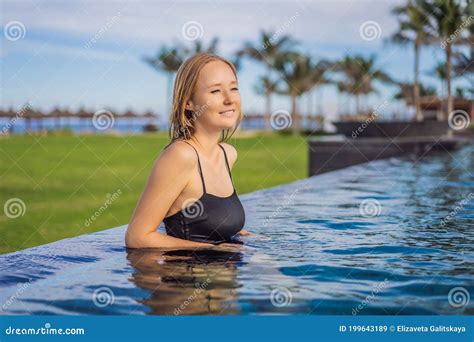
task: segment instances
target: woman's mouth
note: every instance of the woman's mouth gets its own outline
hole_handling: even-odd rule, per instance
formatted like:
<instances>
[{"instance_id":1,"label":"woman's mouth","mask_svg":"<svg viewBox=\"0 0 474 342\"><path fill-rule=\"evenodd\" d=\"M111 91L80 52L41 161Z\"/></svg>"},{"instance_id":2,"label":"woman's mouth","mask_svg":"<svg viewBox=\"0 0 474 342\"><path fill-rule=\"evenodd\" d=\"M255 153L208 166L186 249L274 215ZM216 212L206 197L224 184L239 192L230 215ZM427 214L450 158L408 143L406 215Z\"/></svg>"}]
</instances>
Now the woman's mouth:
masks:
<instances>
[{"instance_id":1,"label":"woman's mouth","mask_svg":"<svg viewBox=\"0 0 474 342\"><path fill-rule=\"evenodd\" d=\"M223 115L229 117L233 116L233 115L235 111L234 109L231 109L226 111L220 112L218 113L221 115Z\"/></svg>"}]
</instances>

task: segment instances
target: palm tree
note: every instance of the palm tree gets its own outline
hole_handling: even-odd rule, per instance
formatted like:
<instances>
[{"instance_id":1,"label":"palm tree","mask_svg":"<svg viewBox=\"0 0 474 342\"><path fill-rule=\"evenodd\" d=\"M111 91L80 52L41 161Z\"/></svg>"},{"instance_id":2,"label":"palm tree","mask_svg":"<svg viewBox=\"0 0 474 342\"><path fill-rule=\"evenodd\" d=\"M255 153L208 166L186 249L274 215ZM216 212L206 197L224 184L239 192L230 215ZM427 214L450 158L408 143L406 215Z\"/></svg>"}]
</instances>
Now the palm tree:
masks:
<instances>
[{"instance_id":1,"label":"palm tree","mask_svg":"<svg viewBox=\"0 0 474 342\"><path fill-rule=\"evenodd\" d=\"M392 13L397 16L399 25L398 31L391 36L390 41L400 45L412 44L414 49L414 93L415 117L417 121L422 121L423 119L419 101L420 94L419 79L419 67L420 49L422 45L432 43L434 38L430 33L428 27L430 23L428 15L424 10L413 1L408 1L407 4L393 8Z\"/></svg>"},{"instance_id":2,"label":"palm tree","mask_svg":"<svg viewBox=\"0 0 474 342\"><path fill-rule=\"evenodd\" d=\"M465 14L467 11L462 3L456 0L416 0L416 3L427 13L429 13L430 22L430 26L433 30L433 34L438 36L445 51L446 55L446 73L447 95L447 102L446 111L441 119L447 119L449 114L453 109L452 84L452 66L453 46L461 37L461 36L458 30L464 28L463 23Z\"/></svg>"},{"instance_id":3,"label":"palm tree","mask_svg":"<svg viewBox=\"0 0 474 342\"><path fill-rule=\"evenodd\" d=\"M218 50L217 48L219 41L217 37L214 37L210 42L208 46L206 48L204 41L200 39L195 40L193 45L191 47L183 46L182 45L182 49L185 53L187 58L192 56L192 55L204 52L215 54L216 54Z\"/></svg>"},{"instance_id":4,"label":"palm tree","mask_svg":"<svg viewBox=\"0 0 474 342\"><path fill-rule=\"evenodd\" d=\"M258 42L255 44L251 42L246 42L243 48L236 53L238 57L246 56L265 65L267 70L265 77L269 82L273 79L273 71L275 67L277 59L279 59L281 54L283 54L295 45L297 43L288 35L278 36L276 34L262 30ZM271 104L271 97L274 92L266 91L265 94L267 104ZM267 107L265 115L268 116L272 109ZM269 122L267 122L265 126L270 127Z\"/></svg>"},{"instance_id":5,"label":"palm tree","mask_svg":"<svg viewBox=\"0 0 474 342\"><path fill-rule=\"evenodd\" d=\"M474 47L472 47L470 55L459 52L455 54L454 67L455 74L459 76L465 76L467 73L466 79L471 83L471 87L468 91L472 94L474 94ZM470 77L468 77L470 73Z\"/></svg>"},{"instance_id":6,"label":"palm tree","mask_svg":"<svg viewBox=\"0 0 474 342\"><path fill-rule=\"evenodd\" d=\"M368 95L376 91L373 84L373 81L378 81L383 83L392 84L394 83L390 76L380 69L376 67L376 58L373 56L366 58L360 55L355 57L347 56L336 64L335 70L342 73L344 77L344 81L339 81L338 88L355 96L356 100L356 109L358 115L361 111L360 102L360 97Z\"/></svg>"},{"instance_id":7,"label":"palm tree","mask_svg":"<svg viewBox=\"0 0 474 342\"><path fill-rule=\"evenodd\" d=\"M206 47L204 42L199 39L195 40L191 46L187 46L180 43L176 43L171 48L165 45L161 47L157 54L153 57L144 57L143 60L152 67L160 72L165 72L168 78L167 85L167 110L170 111L171 107L170 103L171 99L172 86L174 75L178 70L182 63L188 58L198 53L205 52L217 54L218 38L214 37Z\"/></svg>"},{"instance_id":8,"label":"palm tree","mask_svg":"<svg viewBox=\"0 0 474 342\"><path fill-rule=\"evenodd\" d=\"M408 83L398 82L399 90L394 96L394 99L400 100L404 100L407 105L413 103L414 103L414 84ZM420 83L419 86L419 96L431 96L436 95L436 88L431 86L425 86Z\"/></svg>"},{"instance_id":9,"label":"palm tree","mask_svg":"<svg viewBox=\"0 0 474 342\"><path fill-rule=\"evenodd\" d=\"M285 85L286 86L278 91L279 93L290 96L291 101L292 133L295 135L299 133L300 129L299 116L297 103L300 96L314 88L323 78L324 73L320 64L315 64L309 56L300 54L296 52L288 52L284 54L280 54L275 63L275 68L282 76L282 80Z\"/></svg>"},{"instance_id":10,"label":"palm tree","mask_svg":"<svg viewBox=\"0 0 474 342\"><path fill-rule=\"evenodd\" d=\"M153 68L160 72L164 72L167 76L167 109L169 113L171 109L171 98L172 84L174 75L184 61L186 52L182 48L181 46L173 47L169 47L165 45L160 48L157 54L153 57L144 57L143 60Z\"/></svg>"},{"instance_id":11,"label":"palm tree","mask_svg":"<svg viewBox=\"0 0 474 342\"><path fill-rule=\"evenodd\" d=\"M266 100L265 103L265 130L271 130L270 119L269 121L268 116L271 112L271 94L278 92L279 88L278 89L279 83L278 81L274 81L270 79L266 76L261 76L258 81L257 85L255 86L255 90L258 95L264 95Z\"/></svg>"},{"instance_id":12,"label":"palm tree","mask_svg":"<svg viewBox=\"0 0 474 342\"><path fill-rule=\"evenodd\" d=\"M441 82L443 88L446 88L447 78L447 72L446 63L444 62L438 62L429 74L439 79ZM460 74L454 73L451 77L452 79L460 76Z\"/></svg>"}]
</instances>

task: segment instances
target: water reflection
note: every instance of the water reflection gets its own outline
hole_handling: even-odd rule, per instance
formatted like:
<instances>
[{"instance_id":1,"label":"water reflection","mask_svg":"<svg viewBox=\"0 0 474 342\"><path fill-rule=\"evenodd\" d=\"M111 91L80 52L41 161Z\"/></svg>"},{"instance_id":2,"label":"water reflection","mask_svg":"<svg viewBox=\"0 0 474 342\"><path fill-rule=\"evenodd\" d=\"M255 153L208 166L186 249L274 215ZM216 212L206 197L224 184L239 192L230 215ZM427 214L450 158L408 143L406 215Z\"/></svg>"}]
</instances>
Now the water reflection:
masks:
<instances>
[{"instance_id":1,"label":"water reflection","mask_svg":"<svg viewBox=\"0 0 474 342\"><path fill-rule=\"evenodd\" d=\"M129 249L127 253L127 259L134 270L130 279L136 286L150 292L149 297L139 301L150 308L149 314L170 315L201 315L238 314L240 311L238 303L237 289L241 286L236 278L237 269L242 266L242 253L237 253L210 251L184 251L135 250Z\"/></svg>"}]
</instances>

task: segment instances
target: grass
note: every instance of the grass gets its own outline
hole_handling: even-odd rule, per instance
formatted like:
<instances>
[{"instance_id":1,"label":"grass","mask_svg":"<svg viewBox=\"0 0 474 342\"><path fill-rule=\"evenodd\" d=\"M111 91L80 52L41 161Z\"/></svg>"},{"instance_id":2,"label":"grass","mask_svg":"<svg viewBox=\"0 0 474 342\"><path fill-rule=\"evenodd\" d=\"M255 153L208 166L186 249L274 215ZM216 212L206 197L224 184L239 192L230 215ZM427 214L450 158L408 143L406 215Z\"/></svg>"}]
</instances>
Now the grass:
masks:
<instances>
[{"instance_id":1,"label":"grass","mask_svg":"<svg viewBox=\"0 0 474 342\"><path fill-rule=\"evenodd\" d=\"M0 200L4 209L0 218L0 253L6 253L66 238L127 224L143 189L154 161L168 141L165 133L132 136L92 135L88 136L58 135L33 136L27 135L0 139ZM307 147L304 137L281 136L273 134L242 138L232 138L230 142L239 151L239 158L233 170L234 183L238 193L242 194L307 177ZM6 201L18 197L24 204L24 215L17 217L8 217L5 207ZM86 220L96 213L111 195L119 189L121 193L90 225L86 224ZM14 205L9 205L10 212L14 214Z\"/></svg>"}]
</instances>

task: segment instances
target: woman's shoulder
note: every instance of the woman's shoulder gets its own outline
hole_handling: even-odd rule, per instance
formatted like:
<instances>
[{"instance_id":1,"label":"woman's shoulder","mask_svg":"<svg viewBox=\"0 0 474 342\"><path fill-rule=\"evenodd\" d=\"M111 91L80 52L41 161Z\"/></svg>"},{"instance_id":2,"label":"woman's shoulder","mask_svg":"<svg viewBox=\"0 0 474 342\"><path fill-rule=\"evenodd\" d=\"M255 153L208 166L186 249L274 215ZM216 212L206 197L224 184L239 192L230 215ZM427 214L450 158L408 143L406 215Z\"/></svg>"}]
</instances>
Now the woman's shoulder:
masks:
<instances>
[{"instance_id":1,"label":"woman's shoulder","mask_svg":"<svg viewBox=\"0 0 474 342\"><path fill-rule=\"evenodd\" d=\"M236 148L235 150L235 147L228 143L220 143L224 148L226 152L229 162L231 168L237 159L238 155Z\"/></svg>"},{"instance_id":2,"label":"woman's shoulder","mask_svg":"<svg viewBox=\"0 0 474 342\"><path fill-rule=\"evenodd\" d=\"M181 140L175 140L167 145L162 151L157 159L164 159L175 162L181 166L186 166L193 167L197 162L196 153L193 147L187 143Z\"/></svg>"}]
</instances>

